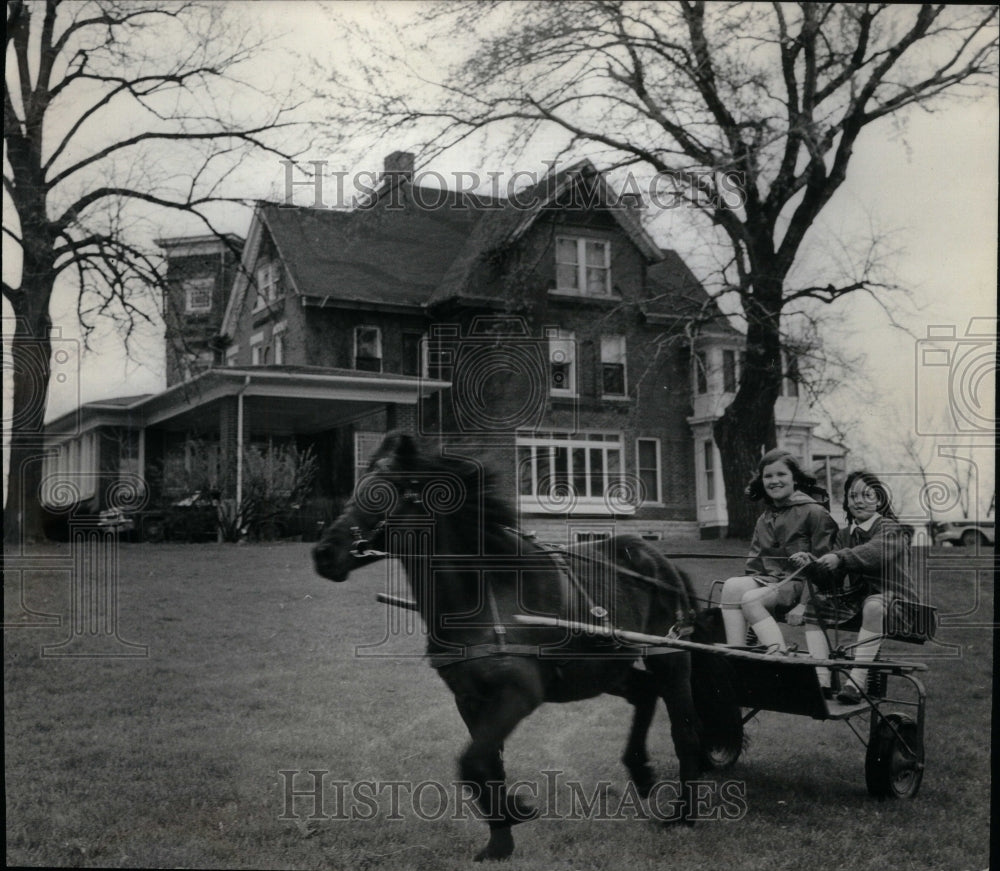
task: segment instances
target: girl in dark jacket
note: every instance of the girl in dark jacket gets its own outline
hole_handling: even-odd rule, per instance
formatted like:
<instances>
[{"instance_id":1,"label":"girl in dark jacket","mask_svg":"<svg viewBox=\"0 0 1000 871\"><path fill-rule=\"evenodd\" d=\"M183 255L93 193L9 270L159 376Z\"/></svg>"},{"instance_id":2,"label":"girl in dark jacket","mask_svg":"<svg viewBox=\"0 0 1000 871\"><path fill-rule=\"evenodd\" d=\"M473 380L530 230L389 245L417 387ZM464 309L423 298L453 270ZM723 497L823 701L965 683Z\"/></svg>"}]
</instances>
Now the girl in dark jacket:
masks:
<instances>
[{"instance_id":1,"label":"girl in dark jacket","mask_svg":"<svg viewBox=\"0 0 1000 871\"><path fill-rule=\"evenodd\" d=\"M876 656L885 633L885 620L892 600L917 601L916 590L908 570L910 538L907 529L900 524L893 510L888 490L875 475L864 471L850 473L845 483L844 511L849 520L848 526L838 532L833 551L818 558L818 565L839 579L847 574L852 588L859 589L862 597L862 622L854 652L855 661L872 661ZM859 688L866 677L866 669L853 668L838 695L838 700L849 704L860 701Z\"/></svg>"},{"instance_id":2,"label":"girl in dark jacket","mask_svg":"<svg viewBox=\"0 0 1000 871\"><path fill-rule=\"evenodd\" d=\"M795 457L786 451L778 449L767 452L759 462L758 473L747 488L747 495L752 499L763 499L767 507L756 524L746 564L746 576L729 578L724 584L721 602L727 645L745 644L747 623L752 627L760 643L771 649L785 650L784 639L773 615L789 613L794 622L800 623L806 604L801 602L804 586L802 578L786 579L797 569L830 552L838 527L822 503L826 494L801 468Z\"/></svg>"}]
</instances>

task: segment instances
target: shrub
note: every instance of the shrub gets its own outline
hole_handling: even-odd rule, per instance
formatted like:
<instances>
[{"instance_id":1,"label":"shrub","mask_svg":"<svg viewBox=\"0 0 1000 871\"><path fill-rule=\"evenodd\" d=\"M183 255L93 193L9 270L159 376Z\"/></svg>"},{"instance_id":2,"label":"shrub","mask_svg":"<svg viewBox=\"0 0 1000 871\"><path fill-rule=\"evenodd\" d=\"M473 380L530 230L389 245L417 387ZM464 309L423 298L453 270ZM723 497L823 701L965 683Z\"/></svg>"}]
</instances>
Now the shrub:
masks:
<instances>
[{"instance_id":1,"label":"shrub","mask_svg":"<svg viewBox=\"0 0 1000 871\"><path fill-rule=\"evenodd\" d=\"M162 472L162 484L169 527L187 540L203 538L205 525L213 530L225 541L237 541L245 537L267 540L282 537L291 519L301 507L316 478L318 464L311 447L300 451L293 445L248 446L243 453L241 494L238 504L234 494L236 489L235 470L220 466L216 444L199 440L188 443L185 463L164 462ZM184 494L185 499L177 500L177 494ZM209 512L202 511L206 504L210 506Z\"/></svg>"}]
</instances>

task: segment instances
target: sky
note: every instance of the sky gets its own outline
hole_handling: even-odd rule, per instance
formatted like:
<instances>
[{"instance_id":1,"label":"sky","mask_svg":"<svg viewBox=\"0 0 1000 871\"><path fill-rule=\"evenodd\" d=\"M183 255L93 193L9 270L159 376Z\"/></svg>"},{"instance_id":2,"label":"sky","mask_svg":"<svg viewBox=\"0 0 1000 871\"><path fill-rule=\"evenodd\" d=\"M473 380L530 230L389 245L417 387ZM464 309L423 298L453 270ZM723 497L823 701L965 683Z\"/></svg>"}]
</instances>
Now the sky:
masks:
<instances>
[{"instance_id":1,"label":"sky","mask_svg":"<svg viewBox=\"0 0 1000 871\"><path fill-rule=\"evenodd\" d=\"M977 101L947 104L933 114L918 110L908 114L904 128L887 121L865 130L854 153L847 180L809 235L807 257L837 256L837 240L877 232L887 238L896 282L908 291L894 311L898 327L874 301L857 294L829 310L823 337L848 356L864 358L858 375L825 398L827 409L839 422L854 465L862 464L903 476L913 471L899 444L908 438L942 480L955 473L955 462L935 453L950 444L972 463L980 511L988 504L994 481L992 440L981 421L992 418L996 320L998 114L995 94ZM47 415L50 420L83 401L163 389L163 339L159 327L145 330L127 355L113 332L95 336L91 353L80 353L71 297L64 293L55 298L52 312L61 332ZM261 75L301 63L304 56L336 60L344 37L317 3L241 2L241 13L280 35ZM452 153L433 164L444 173L457 170L510 172L521 167L542 171L558 144L541 136L521 157L517 167L495 165L471 148ZM655 216L649 227L660 246L675 248L699 274L698 241L690 236L682 209ZM418 3L379 7L361 2L348 5L332 4L338 12L370 23L385 15L403 23L417 13ZM271 160L257 169L252 196L265 196L281 189L285 169ZM229 214L227 230L246 234L250 211ZM357 170L379 170L383 154L377 153L352 166ZM330 160L332 166L343 166L349 157L318 152L303 157ZM201 231L198 227L164 226L167 236ZM820 424L820 434L835 435L830 425ZM985 335L965 336L970 324ZM929 344L928 329L940 340Z\"/></svg>"}]
</instances>

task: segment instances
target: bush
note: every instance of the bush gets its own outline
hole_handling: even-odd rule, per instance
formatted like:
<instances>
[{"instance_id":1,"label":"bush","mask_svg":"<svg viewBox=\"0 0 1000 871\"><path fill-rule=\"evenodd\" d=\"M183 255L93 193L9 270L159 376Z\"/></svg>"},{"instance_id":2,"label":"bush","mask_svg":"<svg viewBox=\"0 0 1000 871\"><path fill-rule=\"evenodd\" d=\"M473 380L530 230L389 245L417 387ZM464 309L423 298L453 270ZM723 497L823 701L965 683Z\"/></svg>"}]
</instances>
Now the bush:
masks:
<instances>
[{"instance_id":1,"label":"bush","mask_svg":"<svg viewBox=\"0 0 1000 871\"><path fill-rule=\"evenodd\" d=\"M243 454L241 500L221 494L236 493L235 471L219 467L217 446L197 440L189 444L187 461L182 468L179 463L163 464L163 494L172 494L164 508L167 537L188 540L205 540L207 529L230 543L241 539L272 540L287 535L291 520L300 510L317 474L318 465L311 448L301 451L290 445L276 445L263 448L252 445ZM179 492L189 498L177 500Z\"/></svg>"}]
</instances>

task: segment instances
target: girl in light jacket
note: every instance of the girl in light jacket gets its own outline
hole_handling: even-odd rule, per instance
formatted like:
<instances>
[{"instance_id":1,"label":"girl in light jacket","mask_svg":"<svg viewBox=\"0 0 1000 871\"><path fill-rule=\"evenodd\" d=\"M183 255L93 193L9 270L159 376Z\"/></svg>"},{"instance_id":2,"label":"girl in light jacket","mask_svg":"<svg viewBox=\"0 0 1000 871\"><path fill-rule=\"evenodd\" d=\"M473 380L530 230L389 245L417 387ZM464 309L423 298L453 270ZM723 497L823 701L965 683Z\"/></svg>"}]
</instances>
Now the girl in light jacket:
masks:
<instances>
[{"instance_id":1,"label":"girl in light jacket","mask_svg":"<svg viewBox=\"0 0 1000 871\"><path fill-rule=\"evenodd\" d=\"M825 491L817 487L815 479L803 471L795 457L787 451L778 449L767 452L761 459L757 475L746 489L750 499L763 499L766 507L756 524L746 564L746 576L729 578L724 584L721 605L727 645L745 645L747 623L752 627L760 643L771 649L784 650L786 645L773 615L788 614L789 622L801 623L806 603L801 601L805 582L799 577L785 581L797 569L830 552L837 532L836 522L818 499L825 501Z\"/></svg>"}]
</instances>

